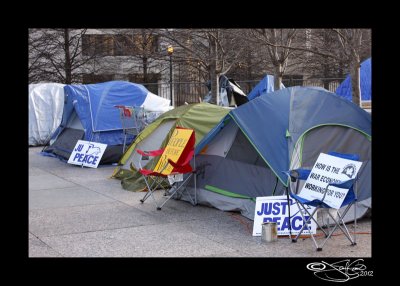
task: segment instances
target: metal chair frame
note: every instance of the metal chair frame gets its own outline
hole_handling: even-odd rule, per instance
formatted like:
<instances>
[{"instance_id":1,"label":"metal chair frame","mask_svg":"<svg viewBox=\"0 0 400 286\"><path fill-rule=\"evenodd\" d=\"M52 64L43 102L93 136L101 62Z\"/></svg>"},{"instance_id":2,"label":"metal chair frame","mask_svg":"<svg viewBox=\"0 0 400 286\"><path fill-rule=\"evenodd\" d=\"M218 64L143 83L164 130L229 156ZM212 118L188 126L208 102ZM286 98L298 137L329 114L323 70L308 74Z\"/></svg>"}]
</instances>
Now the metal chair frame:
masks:
<instances>
[{"instance_id":1,"label":"metal chair frame","mask_svg":"<svg viewBox=\"0 0 400 286\"><path fill-rule=\"evenodd\" d=\"M303 230L307 227L317 251L322 251L322 249L326 243L331 237L338 227L340 229L350 242L352 246L356 246L356 235L357 219L356 215L357 199L357 182L361 172L359 172L355 178L338 183L329 183L326 187L323 196L321 200L308 201L303 199L298 195L299 181L307 179L311 171L312 170L300 169L296 169L285 172L290 178L292 183L296 183L296 189L294 193L289 186L287 191L290 196L296 203L299 209L305 211L309 216L306 220L306 218L302 211L300 211L303 220L303 225L296 237L291 241L295 243L302 234ZM341 216L339 211L332 208L325 204L324 202L329 186L332 186L345 189L350 189L346 197L351 195L352 191L355 197L349 201ZM334 221L335 225L330 231L329 222L323 226L327 226L328 232L322 227L314 217L315 213L321 209L335 210L335 214L338 219L329 211L327 211L328 216ZM354 205L354 236L351 235L343 220L344 217L352 205ZM314 235L312 234L310 226L308 224L312 219L325 235L324 241L319 245L315 239ZM308 212L306 205L316 206L312 213Z\"/></svg>"}]
</instances>

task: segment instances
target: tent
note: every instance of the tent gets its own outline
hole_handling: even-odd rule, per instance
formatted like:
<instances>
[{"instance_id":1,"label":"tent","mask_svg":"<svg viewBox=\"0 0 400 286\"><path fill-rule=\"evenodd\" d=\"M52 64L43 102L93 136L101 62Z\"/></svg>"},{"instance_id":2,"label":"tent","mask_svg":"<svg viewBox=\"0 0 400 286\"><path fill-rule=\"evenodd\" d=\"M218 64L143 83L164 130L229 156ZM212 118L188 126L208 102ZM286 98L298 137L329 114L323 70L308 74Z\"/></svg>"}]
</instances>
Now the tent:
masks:
<instances>
[{"instance_id":1,"label":"tent","mask_svg":"<svg viewBox=\"0 0 400 286\"><path fill-rule=\"evenodd\" d=\"M266 75L251 91L247 96L248 100L251 100L263 94L273 92L274 90L274 76L270 75ZM286 87L281 83L281 89Z\"/></svg>"},{"instance_id":2,"label":"tent","mask_svg":"<svg viewBox=\"0 0 400 286\"><path fill-rule=\"evenodd\" d=\"M372 101L371 92L371 83L372 79L371 72L371 58L369 58L361 63L360 74L361 101ZM336 90L336 94L345 98L350 101L352 101L352 89L351 78L349 74L344 81L340 84Z\"/></svg>"},{"instance_id":3,"label":"tent","mask_svg":"<svg viewBox=\"0 0 400 286\"><path fill-rule=\"evenodd\" d=\"M115 105L143 106L145 111L154 112L164 112L171 109L170 101L151 93L142 85L124 81L112 81L97 84L75 85L65 85L64 92L66 96L61 124L53 134L49 145L43 150L42 154L56 157L67 161L78 139L106 144L108 145L99 164L117 163L122 155L122 146L124 138L119 112ZM128 142L129 143L133 141L133 137L131 137Z\"/></svg>"},{"instance_id":4,"label":"tent","mask_svg":"<svg viewBox=\"0 0 400 286\"><path fill-rule=\"evenodd\" d=\"M220 92L221 92L220 96L225 99L225 104L224 102L223 106L239 106L243 104L248 102L248 99L246 95L242 90L240 86L237 82L232 79L225 76L226 75L221 75L219 79Z\"/></svg>"},{"instance_id":5,"label":"tent","mask_svg":"<svg viewBox=\"0 0 400 286\"><path fill-rule=\"evenodd\" d=\"M50 139L50 137L57 128L61 121L64 102L64 84L54 83L38 83L38 84L29 84L29 145L32 146L43 145L47 144Z\"/></svg>"},{"instance_id":6,"label":"tent","mask_svg":"<svg viewBox=\"0 0 400 286\"><path fill-rule=\"evenodd\" d=\"M238 83L232 79L225 76L224 74L219 77L219 87L220 91L218 97L219 95L219 105L228 107L229 106L233 107L235 106L239 106L243 104L248 102L248 99L246 95L243 91ZM203 102L209 103L211 100L211 81L209 80L206 84L208 90L208 94L204 97Z\"/></svg>"},{"instance_id":7,"label":"tent","mask_svg":"<svg viewBox=\"0 0 400 286\"><path fill-rule=\"evenodd\" d=\"M323 152L335 151L345 153L358 153L366 166L361 175L359 185L359 206L357 210L359 216L363 215L371 205L371 117L367 112L350 102L322 88L290 87L258 97L244 105L232 110L220 122L196 147L196 165L206 166L202 175L197 177L197 196L199 203L228 211L239 211L251 220L254 216L255 198L261 196L282 195L289 182L286 175L281 172L300 167L311 169L319 154ZM188 187L192 193L194 188Z\"/></svg>"},{"instance_id":8,"label":"tent","mask_svg":"<svg viewBox=\"0 0 400 286\"><path fill-rule=\"evenodd\" d=\"M136 151L137 149L144 150L156 150L166 145L174 128L177 126L188 128L193 128L195 131L196 145L200 142L203 137L230 111L230 109L202 102L194 104L184 105L176 108L163 114L141 132L122 157L120 161L120 165L114 171L113 177L122 180L122 185L124 189L136 191L144 187L144 183L140 178L140 173L134 170L131 170L130 165L138 171L140 156Z\"/></svg>"}]
</instances>

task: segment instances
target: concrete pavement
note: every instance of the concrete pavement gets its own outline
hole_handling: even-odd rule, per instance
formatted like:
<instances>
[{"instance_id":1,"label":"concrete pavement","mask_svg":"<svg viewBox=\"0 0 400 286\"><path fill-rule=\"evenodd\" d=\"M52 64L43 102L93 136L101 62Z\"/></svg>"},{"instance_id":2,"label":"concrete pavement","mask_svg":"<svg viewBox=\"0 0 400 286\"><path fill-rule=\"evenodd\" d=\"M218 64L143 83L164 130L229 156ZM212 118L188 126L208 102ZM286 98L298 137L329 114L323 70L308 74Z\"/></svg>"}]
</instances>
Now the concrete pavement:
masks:
<instances>
[{"instance_id":1,"label":"concrete pavement","mask_svg":"<svg viewBox=\"0 0 400 286\"><path fill-rule=\"evenodd\" d=\"M234 213L220 211L216 209L202 206L193 206L186 202L173 200L169 201L161 211L157 211L150 198L143 205L138 201L144 194L131 192L122 189L119 180L110 179L114 166L101 166L97 169L79 167L62 162L58 159L39 155L42 147L29 148L29 257L371 257L371 220L367 218L359 221L357 241L357 246L352 247L343 235L335 236L327 243L322 252L316 252L309 238L292 244L288 238L279 238L277 242L266 244L262 243L260 237L252 237L253 221Z\"/></svg>"}]
</instances>

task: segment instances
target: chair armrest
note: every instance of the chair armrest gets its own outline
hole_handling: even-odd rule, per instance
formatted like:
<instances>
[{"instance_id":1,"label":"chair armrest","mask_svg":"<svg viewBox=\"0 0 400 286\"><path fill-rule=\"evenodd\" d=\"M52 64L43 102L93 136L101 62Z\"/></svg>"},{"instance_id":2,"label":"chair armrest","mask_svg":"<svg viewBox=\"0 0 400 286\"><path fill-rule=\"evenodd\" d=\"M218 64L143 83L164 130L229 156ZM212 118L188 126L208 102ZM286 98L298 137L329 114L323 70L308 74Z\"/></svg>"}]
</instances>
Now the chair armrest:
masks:
<instances>
[{"instance_id":1,"label":"chair armrest","mask_svg":"<svg viewBox=\"0 0 400 286\"><path fill-rule=\"evenodd\" d=\"M350 189L352 186L355 180L356 179L350 179L345 181L334 183L330 183L326 186L323 197L322 196L321 202L323 202L326 196L327 191L330 185L331 186L332 186L344 189Z\"/></svg>"},{"instance_id":2,"label":"chair armrest","mask_svg":"<svg viewBox=\"0 0 400 286\"><path fill-rule=\"evenodd\" d=\"M344 181L337 183L329 183L327 187L332 186L344 189L350 189L354 183L355 179L352 179Z\"/></svg>"},{"instance_id":3,"label":"chair armrest","mask_svg":"<svg viewBox=\"0 0 400 286\"><path fill-rule=\"evenodd\" d=\"M180 168L185 166L189 164L190 160L192 159L194 154L194 150L191 150L188 155L185 161L180 164L178 164L174 162L170 159L168 159L168 163L172 165L175 168Z\"/></svg>"},{"instance_id":4,"label":"chair armrest","mask_svg":"<svg viewBox=\"0 0 400 286\"><path fill-rule=\"evenodd\" d=\"M143 156L152 156L150 157L160 156L164 151L164 149L155 150L149 151L145 151L137 149L137 153L138 153Z\"/></svg>"},{"instance_id":5,"label":"chair armrest","mask_svg":"<svg viewBox=\"0 0 400 286\"><path fill-rule=\"evenodd\" d=\"M298 169L294 169L287 171L282 171L292 180L290 181L295 182L298 180L306 180L310 174L312 170L299 168Z\"/></svg>"},{"instance_id":6,"label":"chair armrest","mask_svg":"<svg viewBox=\"0 0 400 286\"><path fill-rule=\"evenodd\" d=\"M287 171L283 171L291 180L291 182L296 183L295 191L292 190L292 186L289 184L288 190L289 188L290 192L291 193L296 194L298 193L299 183L300 180L307 180L307 179L311 172L311 170L307 169L297 168L299 169L295 169Z\"/></svg>"}]
</instances>

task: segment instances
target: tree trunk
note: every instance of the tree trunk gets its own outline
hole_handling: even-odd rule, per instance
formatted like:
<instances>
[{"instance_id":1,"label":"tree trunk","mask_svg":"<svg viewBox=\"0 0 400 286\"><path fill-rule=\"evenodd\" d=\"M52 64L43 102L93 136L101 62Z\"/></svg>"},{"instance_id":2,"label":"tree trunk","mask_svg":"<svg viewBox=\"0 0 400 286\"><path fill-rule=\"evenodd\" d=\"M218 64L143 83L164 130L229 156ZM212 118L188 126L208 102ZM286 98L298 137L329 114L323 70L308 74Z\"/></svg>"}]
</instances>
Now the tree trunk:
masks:
<instances>
[{"instance_id":1,"label":"tree trunk","mask_svg":"<svg viewBox=\"0 0 400 286\"><path fill-rule=\"evenodd\" d=\"M219 95L218 97L219 91L219 75L217 72L217 47L216 43L214 39L213 38L210 42L210 54L211 58L210 65L211 88L211 98L210 103L219 105Z\"/></svg>"},{"instance_id":2,"label":"tree trunk","mask_svg":"<svg viewBox=\"0 0 400 286\"><path fill-rule=\"evenodd\" d=\"M323 85L325 89L329 90L329 85L330 81L327 79L329 76L329 65L327 57L324 57L323 68L323 73L324 77L323 81Z\"/></svg>"},{"instance_id":3,"label":"tree trunk","mask_svg":"<svg viewBox=\"0 0 400 286\"><path fill-rule=\"evenodd\" d=\"M148 82L148 58L144 56L142 59L143 76L143 82L146 83Z\"/></svg>"},{"instance_id":4,"label":"tree trunk","mask_svg":"<svg viewBox=\"0 0 400 286\"><path fill-rule=\"evenodd\" d=\"M210 73L211 79L211 98L210 103L219 105L219 101L220 101L218 94L219 94L219 76L213 68L211 67Z\"/></svg>"},{"instance_id":5,"label":"tree trunk","mask_svg":"<svg viewBox=\"0 0 400 286\"><path fill-rule=\"evenodd\" d=\"M278 63L275 67L274 84L274 90L279 90L281 86L282 82L283 69L283 65L280 63Z\"/></svg>"},{"instance_id":6,"label":"tree trunk","mask_svg":"<svg viewBox=\"0 0 400 286\"><path fill-rule=\"evenodd\" d=\"M361 98L360 79L360 62L358 58L354 59L351 67L351 71L350 73L351 77L352 93L352 102L358 106L360 106Z\"/></svg>"},{"instance_id":7,"label":"tree trunk","mask_svg":"<svg viewBox=\"0 0 400 286\"><path fill-rule=\"evenodd\" d=\"M72 72L71 65L70 48L70 44L69 39L70 41L69 33L69 29L64 29L64 41L65 61L65 84L71 84L72 82Z\"/></svg>"},{"instance_id":8,"label":"tree trunk","mask_svg":"<svg viewBox=\"0 0 400 286\"><path fill-rule=\"evenodd\" d=\"M146 83L148 82L148 61L147 52L150 50L148 44L149 46L150 41L148 40L147 39L146 31L145 29L141 29L141 41L143 57L142 58L143 77L143 82Z\"/></svg>"}]
</instances>

